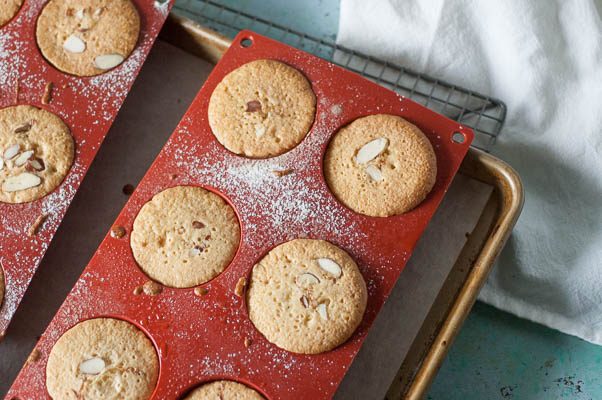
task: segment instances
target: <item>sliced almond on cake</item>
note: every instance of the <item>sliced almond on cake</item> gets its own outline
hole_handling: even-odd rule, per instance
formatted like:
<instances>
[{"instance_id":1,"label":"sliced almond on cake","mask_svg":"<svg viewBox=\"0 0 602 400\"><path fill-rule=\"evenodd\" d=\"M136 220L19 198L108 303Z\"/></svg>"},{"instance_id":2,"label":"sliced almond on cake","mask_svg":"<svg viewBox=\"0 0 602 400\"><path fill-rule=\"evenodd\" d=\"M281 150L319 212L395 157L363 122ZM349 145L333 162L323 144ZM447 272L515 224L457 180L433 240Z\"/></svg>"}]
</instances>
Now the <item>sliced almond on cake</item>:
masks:
<instances>
[{"instance_id":1,"label":"sliced almond on cake","mask_svg":"<svg viewBox=\"0 0 602 400\"><path fill-rule=\"evenodd\" d=\"M27 132L31 129L32 125L31 123L25 123L23 124L18 126L12 131L15 133L23 133Z\"/></svg>"},{"instance_id":2,"label":"sliced almond on cake","mask_svg":"<svg viewBox=\"0 0 602 400\"><path fill-rule=\"evenodd\" d=\"M104 369L106 364L103 359L96 357L83 361L79 366L79 371L84 374L91 375L97 375L101 373Z\"/></svg>"},{"instance_id":3,"label":"sliced almond on cake","mask_svg":"<svg viewBox=\"0 0 602 400\"><path fill-rule=\"evenodd\" d=\"M314 274L307 272L297 276L296 281L297 286L301 287L305 287L316 284L320 283L320 280Z\"/></svg>"},{"instance_id":4,"label":"sliced almond on cake","mask_svg":"<svg viewBox=\"0 0 602 400\"><path fill-rule=\"evenodd\" d=\"M339 264L337 263L333 260L329 258L318 258L317 261L320 268L331 275L336 278L339 278L342 274L342 270Z\"/></svg>"},{"instance_id":5,"label":"sliced almond on cake","mask_svg":"<svg viewBox=\"0 0 602 400\"><path fill-rule=\"evenodd\" d=\"M42 159L39 158L29 159L29 165L27 166L30 166L32 170L38 171L42 171L45 169L45 165ZM27 168L28 170L30 169L28 168Z\"/></svg>"},{"instance_id":6,"label":"sliced almond on cake","mask_svg":"<svg viewBox=\"0 0 602 400\"><path fill-rule=\"evenodd\" d=\"M367 165L365 169L365 171L372 180L376 182L380 181L384 178L383 177L381 170L376 167L372 165Z\"/></svg>"},{"instance_id":7,"label":"sliced almond on cake","mask_svg":"<svg viewBox=\"0 0 602 400\"><path fill-rule=\"evenodd\" d=\"M377 157L385 151L388 145L388 139L383 137L372 140L361 147L356 156L356 161L360 164L364 164L372 160Z\"/></svg>"},{"instance_id":8,"label":"sliced almond on cake","mask_svg":"<svg viewBox=\"0 0 602 400\"><path fill-rule=\"evenodd\" d=\"M20 149L20 145L19 144L15 144L5 149L3 156L4 160L9 160L13 158L19 153Z\"/></svg>"},{"instance_id":9,"label":"sliced almond on cake","mask_svg":"<svg viewBox=\"0 0 602 400\"><path fill-rule=\"evenodd\" d=\"M5 192L14 192L24 190L38 186L41 182L41 178L36 175L26 172L21 173L21 174L7 178L2 185L2 190Z\"/></svg>"},{"instance_id":10,"label":"sliced almond on cake","mask_svg":"<svg viewBox=\"0 0 602 400\"><path fill-rule=\"evenodd\" d=\"M327 320L329 319L328 316L327 307L325 303L320 303L316 308L317 311L320 316L323 320Z\"/></svg>"},{"instance_id":11,"label":"sliced almond on cake","mask_svg":"<svg viewBox=\"0 0 602 400\"><path fill-rule=\"evenodd\" d=\"M114 68L120 64L124 61L124 57L119 54L107 54L105 55L101 55L96 57L94 61L94 65L98 68L104 70L108 70Z\"/></svg>"},{"instance_id":12,"label":"sliced almond on cake","mask_svg":"<svg viewBox=\"0 0 602 400\"><path fill-rule=\"evenodd\" d=\"M79 53L83 53L86 49L86 45L84 41L80 38L73 34L68 37L67 38L63 44L63 46L64 50L68 52L77 54Z\"/></svg>"},{"instance_id":13,"label":"sliced almond on cake","mask_svg":"<svg viewBox=\"0 0 602 400\"><path fill-rule=\"evenodd\" d=\"M14 162L16 166L21 166L25 164L33 155L34 154L34 150L29 150L23 152L16 158Z\"/></svg>"}]
</instances>

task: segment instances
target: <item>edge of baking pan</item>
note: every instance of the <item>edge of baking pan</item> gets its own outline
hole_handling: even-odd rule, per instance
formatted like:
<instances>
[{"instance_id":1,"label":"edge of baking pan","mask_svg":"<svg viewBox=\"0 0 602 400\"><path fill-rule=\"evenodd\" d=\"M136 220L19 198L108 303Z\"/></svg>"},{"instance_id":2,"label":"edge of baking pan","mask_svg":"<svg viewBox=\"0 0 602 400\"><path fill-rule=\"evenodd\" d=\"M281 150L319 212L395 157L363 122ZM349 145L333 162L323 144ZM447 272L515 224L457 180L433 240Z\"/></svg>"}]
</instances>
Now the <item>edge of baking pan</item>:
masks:
<instances>
[{"instance_id":1,"label":"edge of baking pan","mask_svg":"<svg viewBox=\"0 0 602 400\"><path fill-rule=\"evenodd\" d=\"M419 335L409 351L415 353L410 366L405 360L387 393L387 399L399 398L416 399L422 398L439 369L453 340L457 334L474 303L478 294L511 232L521 212L524 198L522 183L516 171L500 159L477 149L471 148L460 168L459 173L494 186L494 192L479 221L452 270L464 270L461 287L446 294L447 302L444 311L434 312L435 316L429 315L439 327L434 334L430 331L426 340ZM214 63L218 61L231 43L230 39L185 17L170 13L159 37L184 50Z\"/></svg>"},{"instance_id":2,"label":"edge of baking pan","mask_svg":"<svg viewBox=\"0 0 602 400\"><path fill-rule=\"evenodd\" d=\"M446 314L430 344L429 349L425 352L416 371L403 386L403 375L408 373L402 367L387 394L387 398L422 399L442 364L455 338L459 332L491 270L495 261L503 248L521 212L524 201L524 192L522 182L516 171L505 162L485 152L471 148L460 168L460 173L494 186L494 192L475 229L469 239L452 270L468 268L464 284L455 294L452 302L447 309ZM478 236L486 235L480 245L478 238Z\"/></svg>"}]
</instances>

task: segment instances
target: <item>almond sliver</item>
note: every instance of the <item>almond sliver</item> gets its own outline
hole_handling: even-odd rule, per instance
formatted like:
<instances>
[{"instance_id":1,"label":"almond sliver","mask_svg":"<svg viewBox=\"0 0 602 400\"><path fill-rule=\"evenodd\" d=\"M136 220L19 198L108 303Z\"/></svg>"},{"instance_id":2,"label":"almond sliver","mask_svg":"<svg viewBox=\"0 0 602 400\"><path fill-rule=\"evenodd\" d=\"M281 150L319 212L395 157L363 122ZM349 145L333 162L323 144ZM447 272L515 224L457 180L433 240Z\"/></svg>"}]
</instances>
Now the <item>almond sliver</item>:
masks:
<instances>
[{"instance_id":1,"label":"almond sliver","mask_svg":"<svg viewBox=\"0 0 602 400\"><path fill-rule=\"evenodd\" d=\"M2 185L2 190L5 192L14 192L28 189L40 185L42 179L36 175L26 172L21 173L21 174L7 178Z\"/></svg>"},{"instance_id":2,"label":"almond sliver","mask_svg":"<svg viewBox=\"0 0 602 400\"><path fill-rule=\"evenodd\" d=\"M86 50L86 45L84 41L78 37L72 34L67 38L63 44L63 49L71 53L82 53Z\"/></svg>"},{"instance_id":3,"label":"almond sliver","mask_svg":"<svg viewBox=\"0 0 602 400\"><path fill-rule=\"evenodd\" d=\"M20 145L19 144L15 144L5 149L3 156L4 160L9 160L13 158L19 153L20 149Z\"/></svg>"},{"instance_id":4,"label":"almond sliver","mask_svg":"<svg viewBox=\"0 0 602 400\"><path fill-rule=\"evenodd\" d=\"M364 164L372 160L377 157L387 148L388 144L388 139L382 137L373 140L367 143L361 147L356 156L356 161L360 164Z\"/></svg>"},{"instance_id":5,"label":"almond sliver","mask_svg":"<svg viewBox=\"0 0 602 400\"><path fill-rule=\"evenodd\" d=\"M83 361L79 366L79 371L84 374L93 375L97 375L101 373L104 369L106 365L103 359L96 357Z\"/></svg>"},{"instance_id":6,"label":"almond sliver","mask_svg":"<svg viewBox=\"0 0 602 400\"><path fill-rule=\"evenodd\" d=\"M320 268L326 272L332 275L336 278L339 278L342 274L342 270L338 263L337 263L333 260L329 258L318 258L317 261Z\"/></svg>"},{"instance_id":7,"label":"almond sliver","mask_svg":"<svg viewBox=\"0 0 602 400\"><path fill-rule=\"evenodd\" d=\"M296 282L297 286L302 287L304 287L320 283L320 281L314 274L310 273L303 273L296 278Z\"/></svg>"},{"instance_id":8,"label":"almond sliver","mask_svg":"<svg viewBox=\"0 0 602 400\"><path fill-rule=\"evenodd\" d=\"M124 56L117 54L107 54L105 55L101 55L96 57L94 61L94 65L98 68L104 70L108 70L113 68L119 65L124 61Z\"/></svg>"},{"instance_id":9,"label":"almond sliver","mask_svg":"<svg viewBox=\"0 0 602 400\"><path fill-rule=\"evenodd\" d=\"M365 169L365 171L373 181L377 182L382 180L383 178L381 170L376 167L372 165L367 165Z\"/></svg>"},{"instance_id":10,"label":"almond sliver","mask_svg":"<svg viewBox=\"0 0 602 400\"><path fill-rule=\"evenodd\" d=\"M21 166L23 165L30 159L34 152L33 150L27 150L29 151L22 152L15 160L15 165L17 166Z\"/></svg>"},{"instance_id":11,"label":"almond sliver","mask_svg":"<svg viewBox=\"0 0 602 400\"><path fill-rule=\"evenodd\" d=\"M317 311L320 316L323 320L327 320L329 319L328 316L326 304L322 303L320 303L316 308Z\"/></svg>"}]
</instances>

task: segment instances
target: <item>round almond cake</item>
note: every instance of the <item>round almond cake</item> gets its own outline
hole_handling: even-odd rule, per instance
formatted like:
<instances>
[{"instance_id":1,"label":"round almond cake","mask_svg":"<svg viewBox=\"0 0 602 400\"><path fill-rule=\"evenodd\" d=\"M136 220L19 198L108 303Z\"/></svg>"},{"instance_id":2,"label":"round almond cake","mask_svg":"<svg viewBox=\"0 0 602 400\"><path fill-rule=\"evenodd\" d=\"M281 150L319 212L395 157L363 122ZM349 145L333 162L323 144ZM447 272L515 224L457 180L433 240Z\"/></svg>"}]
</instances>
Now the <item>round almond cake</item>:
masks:
<instances>
[{"instance_id":1,"label":"round almond cake","mask_svg":"<svg viewBox=\"0 0 602 400\"><path fill-rule=\"evenodd\" d=\"M324 159L324 176L331 190L340 202L357 213L378 217L385 217L402 214L414 208L424 200L435 184L437 173L437 160L430 142L420 129L399 116L382 114L358 118L339 130L334 136L329 144Z\"/></svg>"},{"instance_id":2,"label":"round almond cake","mask_svg":"<svg viewBox=\"0 0 602 400\"><path fill-rule=\"evenodd\" d=\"M286 350L297 353L316 354L331 350L348 340L362 321L367 302L367 290L365 282L355 262L348 253L327 241L310 239L296 239L277 246L256 264L253 268L247 293L247 300L249 316L256 328L272 343Z\"/></svg>"},{"instance_id":3,"label":"round almond cake","mask_svg":"<svg viewBox=\"0 0 602 400\"><path fill-rule=\"evenodd\" d=\"M0 110L0 202L11 203L22 203L36 200L50 193L62 183L71 168L74 158L74 140L67 125L57 116L49 111L26 105L6 107Z\"/></svg>"},{"instance_id":4,"label":"round almond cake","mask_svg":"<svg viewBox=\"0 0 602 400\"><path fill-rule=\"evenodd\" d=\"M140 30L140 19L137 9L130 0L50 0L43 9L38 19L36 31L36 37L38 45L44 57L60 71L79 76L91 76L103 73L119 65L131 54L137 43Z\"/></svg>"},{"instance_id":5,"label":"round almond cake","mask_svg":"<svg viewBox=\"0 0 602 400\"><path fill-rule=\"evenodd\" d=\"M56 400L77 400L81 399L92 400L145 400L150 398L158 379L159 363L156 351L152 343L144 333L131 323L113 318L97 318L80 322L62 335L51 350L46 369L46 383L49 395Z\"/></svg>"},{"instance_id":6,"label":"round almond cake","mask_svg":"<svg viewBox=\"0 0 602 400\"><path fill-rule=\"evenodd\" d=\"M144 205L135 219L131 236L131 246L134 256L140 267L150 278L170 287L186 288L203 284L218 275L227 267L237 251L240 240L240 229L237 217L231 206L220 196L201 187L189 186L177 186L160 192Z\"/></svg>"},{"instance_id":7,"label":"round almond cake","mask_svg":"<svg viewBox=\"0 0 602 400\"><path fill-rule=\"evenodd\" d=\"M188 395L183 400L214 400L218 399L229 400L265 400L265 398L256 391L243 384L233 381L222 380L212 382L202 385L195 389Z\"/></svg>"},{"instance_id":8,"label":"round almond cake","mask_svg":"<svg viewBox=\"0 0 602 400\"><path fill-rule=\"evenodd\" d=\"M299 144L305 137L313 124L316 107L316 99L310 83L302 73L284 63L273 60L256 60L243 65L228 74L217 86L211 95L208 111L209 122L213 133L223 146L234 153L253 158L264 158L277 156L290 150Z\"/></svg>"}]
</instances>

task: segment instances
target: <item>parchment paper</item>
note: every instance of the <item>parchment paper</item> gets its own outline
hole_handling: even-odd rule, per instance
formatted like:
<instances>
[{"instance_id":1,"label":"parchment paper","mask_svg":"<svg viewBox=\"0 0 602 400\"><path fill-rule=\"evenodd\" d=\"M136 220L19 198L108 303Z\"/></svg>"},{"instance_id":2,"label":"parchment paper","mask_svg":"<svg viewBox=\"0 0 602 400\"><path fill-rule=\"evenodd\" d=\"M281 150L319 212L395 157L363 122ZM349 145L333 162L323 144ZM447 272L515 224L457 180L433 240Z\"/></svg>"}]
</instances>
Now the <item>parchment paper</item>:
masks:
<instances>
[{"instance_id":1,"label":"parchment paper","mask_svg":"<svg viewBox=\"0 0 602 400\"><path fill-rule=\"evenodd\" d=\"M43 331L90 259L127 199L121 188L126 184L137 184L164 144L212 68L211 64L158 40L70 208L0 346L0 395L4 395ZM392 295L378 317L363 347L342 384L336 397L340 399L382 399L386 391L460 251L466 239L464 233L472 231L491 191L491 187L460 176L454 182L396 286Z\"/></svg>"}]
</instances>

